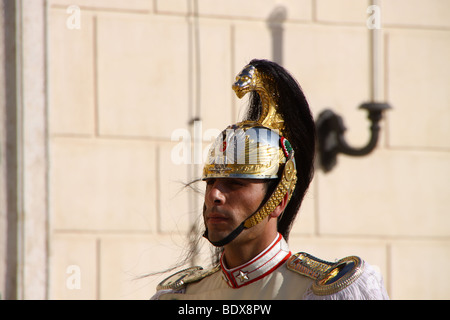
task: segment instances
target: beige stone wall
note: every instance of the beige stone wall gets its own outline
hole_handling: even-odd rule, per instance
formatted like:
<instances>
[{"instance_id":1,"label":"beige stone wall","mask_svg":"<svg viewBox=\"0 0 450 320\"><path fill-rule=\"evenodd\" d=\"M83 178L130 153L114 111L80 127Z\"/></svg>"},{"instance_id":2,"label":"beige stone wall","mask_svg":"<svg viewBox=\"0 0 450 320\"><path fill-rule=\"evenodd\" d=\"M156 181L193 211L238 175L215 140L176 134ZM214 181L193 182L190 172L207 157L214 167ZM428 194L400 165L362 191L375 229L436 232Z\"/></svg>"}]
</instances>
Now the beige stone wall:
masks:
<instances>
[{"instance_id":1,"label":"beige stone wall","mask_svg":"<svg viewBox=\"0 0 450 320\"><path fill-rule=\"evenodd\" d=\"M238 120L245 103L234 97L230 85L236 73L253 58L281 59L284 66L293 73L303 87L316 117L324 108L331 108L344 117L349 142L356 146L364 144L368 137L366 114L356 108L372 96L370 30L367 25L369 0L286 0L282 1L154 0L49 0L47 6L49 167L49 299L149 299L162 276L135 279L141 275L166 268L179 260L187 245L187 232L200 215L201 195L191 195L182 184L198 177L200 165L179 164L180 138L199 131L205 149L217 131ZM351 254L359 255L381 270L392 299L450 299L450 275L442 271L450 262L450 80L450 2L446 0L380 0L382 25L380 97L394 106L382 123L382 135L377 150L369 156L360 158L339 156L337 166L329 174L318 170L290 239L291 250L308 252L330 261ZM274 50L267 18L276 11L285 13L282 56ZM189 124L197 117L202 120L201 126Z\"/></svg>"}]
</instances>

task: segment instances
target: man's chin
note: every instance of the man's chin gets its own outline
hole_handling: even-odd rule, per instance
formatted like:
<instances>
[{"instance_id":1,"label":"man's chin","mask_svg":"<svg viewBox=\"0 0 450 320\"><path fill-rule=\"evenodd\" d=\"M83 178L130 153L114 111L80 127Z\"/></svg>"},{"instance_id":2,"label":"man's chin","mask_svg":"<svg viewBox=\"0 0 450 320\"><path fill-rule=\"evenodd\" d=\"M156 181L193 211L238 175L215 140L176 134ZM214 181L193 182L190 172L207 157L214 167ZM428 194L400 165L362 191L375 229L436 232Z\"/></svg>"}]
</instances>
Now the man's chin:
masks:
<instances>
[{"instance_id":1,"label":"man's chin","mask_svg":"<svg viewBox=\"0 0 450 320\"><path fill-rule=\"evenodd\" d=\"M208 230L208 240L211 242L217 242L222 240L228 236L230 234L228 233L220 233L212 232Z\"/></svg>"}]
</instances>

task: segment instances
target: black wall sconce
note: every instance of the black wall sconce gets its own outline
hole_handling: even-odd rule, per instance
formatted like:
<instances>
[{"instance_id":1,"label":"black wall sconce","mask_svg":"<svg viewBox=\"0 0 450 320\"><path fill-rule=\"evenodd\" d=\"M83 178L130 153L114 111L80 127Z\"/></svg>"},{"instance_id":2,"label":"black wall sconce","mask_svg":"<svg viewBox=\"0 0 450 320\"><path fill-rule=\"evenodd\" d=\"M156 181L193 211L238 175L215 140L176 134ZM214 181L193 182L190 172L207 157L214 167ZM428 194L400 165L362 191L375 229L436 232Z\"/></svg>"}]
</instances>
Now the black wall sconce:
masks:
<instances>
[{"instance_id":1,"label":"black wall sconce","mask_svg":"<svg viewBox=\"0 0 450 320\"><path fill-rule=\"evenodd\" d=\"M318 148L320 165L325 172L331 171L337 162L337 155L340 153L351 156L364 156L373 151L376 146L378 141L380 128L379 123L382 118L383 111L391 108L389 104L383 103L370 102L362 104L359 108L368 111L368 118L371 122L370 131L370 139L366 146L359 148L353 148L345 141L344 133L346 129L342 118L331 110L327 109L321 112L316 121L316 125L318 141Z\"/></svg>"}]
</instances>

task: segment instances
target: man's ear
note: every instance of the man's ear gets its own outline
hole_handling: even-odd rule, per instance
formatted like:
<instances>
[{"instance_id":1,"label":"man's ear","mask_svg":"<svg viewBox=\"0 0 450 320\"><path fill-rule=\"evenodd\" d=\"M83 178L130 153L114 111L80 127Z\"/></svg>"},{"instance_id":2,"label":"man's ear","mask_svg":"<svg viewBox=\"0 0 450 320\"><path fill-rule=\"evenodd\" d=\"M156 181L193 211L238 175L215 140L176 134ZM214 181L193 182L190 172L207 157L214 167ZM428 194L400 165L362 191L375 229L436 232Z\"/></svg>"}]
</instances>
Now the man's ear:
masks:
<instances>
[{"instance_id":1,"label":"man's ear","mask_svg":"<svg viewBox=\"0 0 450 320\"><path fill-rule=\"evenodd\" d=\"M286 193L280 203L274 210L270 215L270 217L277 218L283 213L286 207L288 202L289 195L290 194Z\"/></svg>"}]
</instances>

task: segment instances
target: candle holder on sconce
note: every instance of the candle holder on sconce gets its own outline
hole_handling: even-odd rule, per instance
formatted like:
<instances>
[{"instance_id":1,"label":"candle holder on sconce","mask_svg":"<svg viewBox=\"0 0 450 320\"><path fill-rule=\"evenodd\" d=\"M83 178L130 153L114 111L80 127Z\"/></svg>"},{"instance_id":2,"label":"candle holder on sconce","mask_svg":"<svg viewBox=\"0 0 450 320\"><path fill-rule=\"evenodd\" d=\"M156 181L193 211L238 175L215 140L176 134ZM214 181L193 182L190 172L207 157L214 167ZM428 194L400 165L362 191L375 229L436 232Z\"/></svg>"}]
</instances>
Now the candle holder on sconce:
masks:
<instances>
[{"instance_id":1,"label":"candle holder on sconce","mask_svg":"<svg viewBox=\"0 0 450 320\"><path fill-rule=\"evenodd\" d=\"M337 162L337 155L340 153L351 156L364 156L373 151L377 144L380 130L379 122L382 118L383 111L391 108L389 104L383 103L370 102L364 103L358 108L368 110L368 118L371 122L370 131L371 135L369 141L366 146L359 148L353 148L347 143L344 136L345 128L342 117L338 115L331 110L327 109L321 112L316 122L317 135L318 139L318 148L320 165L325 172L331 171Z\"/></svg>"}]
</instances>

